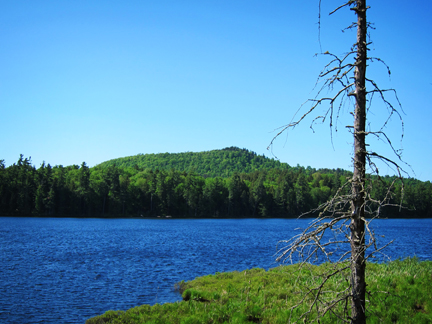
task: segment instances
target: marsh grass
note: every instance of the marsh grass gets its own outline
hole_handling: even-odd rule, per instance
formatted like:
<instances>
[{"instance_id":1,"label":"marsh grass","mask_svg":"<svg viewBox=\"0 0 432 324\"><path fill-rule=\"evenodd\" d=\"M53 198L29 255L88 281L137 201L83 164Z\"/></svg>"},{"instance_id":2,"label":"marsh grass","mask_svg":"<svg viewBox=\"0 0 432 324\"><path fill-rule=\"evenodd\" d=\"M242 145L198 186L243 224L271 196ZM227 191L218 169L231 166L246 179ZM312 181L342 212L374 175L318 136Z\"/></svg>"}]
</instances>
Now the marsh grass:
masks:
<instances>
[{"instance_id":1,"label":"marsh grass","mask_svg":"<svg viewBox=\"0 0 432 324\"><path fill-rule=\"evenodd\" d=\"M87 320L85 324L120 323L177 323L181 324L208 323L284 323L295 322L301 314L310 311L305 323L314 323L317 312L326 307L326 299L333 300L337 293L347 287L348 272L332 277L326 282L322 291L324 298L321 304L311 309L309 307L315 295L310 289L320 283L323 274L334 271L334 264L323 264L319 266L308 265L302 267L298 265L280 266L267 271L257 268L239 272L221 273L200 277L188 282L179 283L178 288L182 293L183 301L174 303L158 304L153 306L143 305L124 311L109 311L104 314ZM416 259L405 259L383 264L368 263L366 268L367 288L367 323L432 323L432 261L420 262ZM338 316L346 305L342 303L331 312L327 312L319 323L342 323ZM297 308L292 307L300 303Z\"/></svg>"}]
</instances>

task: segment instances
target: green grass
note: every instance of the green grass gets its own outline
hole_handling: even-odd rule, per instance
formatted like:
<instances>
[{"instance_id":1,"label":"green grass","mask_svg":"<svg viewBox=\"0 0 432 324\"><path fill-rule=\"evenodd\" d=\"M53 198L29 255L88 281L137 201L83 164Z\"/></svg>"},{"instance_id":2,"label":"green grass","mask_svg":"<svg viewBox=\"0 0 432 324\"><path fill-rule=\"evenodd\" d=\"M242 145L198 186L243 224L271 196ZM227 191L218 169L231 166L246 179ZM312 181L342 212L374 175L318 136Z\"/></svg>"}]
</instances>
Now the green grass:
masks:
<instances>
[{"instance_id":1,"label":"green grass","mask_svg":"<svg viewBox=\"0 0 432 324\"><path fill-rule=\"evenodd\" d=\"M297 308L291 310L292 306L298 304L308 290L323 281L322 274L334 272L334 264L324 264L319 266L308 265L301 268L297 265L281 266L266 271L262 269L253 269L240 272L220 273L197 278L189 282L181 282L179 286L182 293L183 301L174 303L158 304L153 306L143 305L124 311L109 311L104 314L87 320L85 324L120 323L171 323L175 324L216 323L286 323L293 322L308 309L315 295L310 293ZM419 262L416 258L382 264L367 263L367 323L432 323L432 261ZM330 278L322 291L321 302L317 311L323 311L325 303L337 296L335 290L340 291L347 287L348 270ZM335 308L335 313L327 312L319 323L340 323L335 314L342 314L345 304L343 303ZM315 322L317 309L313 308L303 322L310 323Z\"/></svg>"}]
</instances>

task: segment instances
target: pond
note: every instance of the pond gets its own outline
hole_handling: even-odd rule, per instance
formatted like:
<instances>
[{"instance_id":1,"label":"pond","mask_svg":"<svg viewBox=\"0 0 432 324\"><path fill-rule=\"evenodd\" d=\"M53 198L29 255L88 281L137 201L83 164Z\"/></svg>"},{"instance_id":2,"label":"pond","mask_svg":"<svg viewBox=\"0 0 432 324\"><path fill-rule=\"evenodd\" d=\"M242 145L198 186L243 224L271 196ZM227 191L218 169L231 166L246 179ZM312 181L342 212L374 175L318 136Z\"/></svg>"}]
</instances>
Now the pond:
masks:
<instances>
[{"instance_id":1,"label":"pond","mask_svg":"<svg viewBox=\"0 0 432 324\"><path fill-rule=\"evenodd\" d=\"M208 274L259 267L267 269L278 265L275 261L276 245L278 241L292 237L296 233L294 229L308 225L310 219L108 219L26 218L0 217L0 323L84 323L86 319L112 309L125 310L138 305L171 302L182 299L174 289L175 283ZM384 250L392 259L416 256L422 260L432 260L432 219L387 219L372 222L375 232L386 236L380 240L383 245L391 239L396 241Z\"/></svg>"}]
</instances>

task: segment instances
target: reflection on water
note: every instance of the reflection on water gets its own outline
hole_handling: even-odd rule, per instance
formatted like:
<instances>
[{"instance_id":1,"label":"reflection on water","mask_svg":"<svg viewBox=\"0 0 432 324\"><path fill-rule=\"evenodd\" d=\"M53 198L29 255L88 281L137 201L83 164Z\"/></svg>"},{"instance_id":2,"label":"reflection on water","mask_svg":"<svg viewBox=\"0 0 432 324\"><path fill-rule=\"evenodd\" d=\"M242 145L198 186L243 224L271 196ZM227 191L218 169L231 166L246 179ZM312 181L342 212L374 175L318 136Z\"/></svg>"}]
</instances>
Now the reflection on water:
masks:
<instances>
[{"instance_id":1,"label":"reflection on water","mask_svg":"<svg viewBox=\"0 0 432 324\"><path fill-rule=\"evenodd\" d=\"M102 313L110 309L126 309L142 304L173 302L181 298L173 289L175 283L211 273L238 270L255 267L268 268L275 266L274 257L277 241L292 237L294 228L305 227L310 220L256 219L232 220L122 219L65 219L43 218L1 218L0 225L0 323L82 323L88 318ZM377 233L385 234L380 243L384 244L392 238L396 238L395 242L385 250L393 258L417 255L421 259L431 260L432 220L399 220L375 220L373 226Z\"/></svg>"}]
</instances>

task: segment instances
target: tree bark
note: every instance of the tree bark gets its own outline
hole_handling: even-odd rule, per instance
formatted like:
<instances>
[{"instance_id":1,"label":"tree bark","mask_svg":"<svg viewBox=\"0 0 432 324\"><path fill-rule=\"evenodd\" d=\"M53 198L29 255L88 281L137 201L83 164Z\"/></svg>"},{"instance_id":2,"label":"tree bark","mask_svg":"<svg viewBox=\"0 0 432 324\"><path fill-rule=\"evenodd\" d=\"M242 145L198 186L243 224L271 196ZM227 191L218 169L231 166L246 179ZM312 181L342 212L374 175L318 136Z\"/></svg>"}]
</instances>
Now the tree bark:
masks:
<instances>
[{"instance_id":1,"label":"tree bark","mask_svg":"<svg viewBox=\"0 0 432 324\"><path fill-rule=\"evenodd\" d=\"M356 12L358 18L357 25L357 52L355 74L355 91L354 95L356 102L354 116L354 168L352 185L351 222L350 226L351 230L351 278L352 286L351 309L351 323L355 324L366 323L365 308L365 293L366 289L365 276L365 263L364 259L365 253L365 210L364 206L365 200L365 180L366 158L365 128L366 122L366 71L367 51L366 38L367 32L366 9L366 0L356 0L356 7L350 8Z\"/></svg>"}]
</instances>

